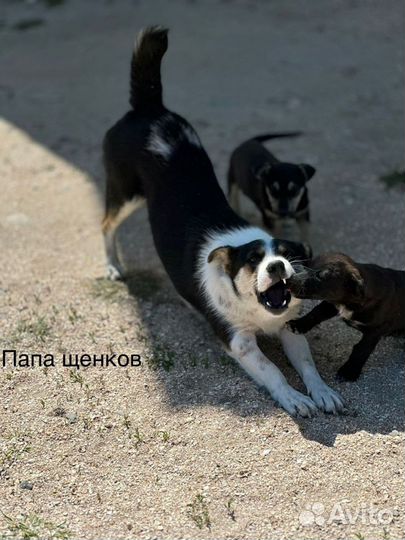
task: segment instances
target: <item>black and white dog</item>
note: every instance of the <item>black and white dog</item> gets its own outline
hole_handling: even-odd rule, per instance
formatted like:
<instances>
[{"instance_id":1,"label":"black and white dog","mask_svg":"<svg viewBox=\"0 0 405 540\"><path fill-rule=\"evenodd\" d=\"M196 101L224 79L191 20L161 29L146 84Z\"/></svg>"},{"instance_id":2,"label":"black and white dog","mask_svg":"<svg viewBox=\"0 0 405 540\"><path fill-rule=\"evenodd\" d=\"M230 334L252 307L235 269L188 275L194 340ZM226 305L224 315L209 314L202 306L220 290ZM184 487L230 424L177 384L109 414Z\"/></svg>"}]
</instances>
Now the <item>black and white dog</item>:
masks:
<instances>
[{"instance_id":1,"label":"black and white dog","mask_svg":"<svg viewBox=\"0 0 405 540\"><path fill-rule=\"evenodd\" d=\"M314 167L305 163L297 164L279 161L262 143L271 139L293 137L300 136L299 132L258 135L241 144L232 152L228 172L228 195L232 206L236 212L240 213L240 193L249 198L261 213L264 226L272 232L275 236L291 240L308 241L310 216L307 183L316 172Z\"/></svg>"},{"instance_id":2,"label":"black and white dog","mask_svg":"<svg viewBox=\"0 0 405 540\"><path fill-rule=\"evenodd\" d=\"M116 251L114 236L118 226L131 210L145 198L155 245L162 262L175 287L184 300L205 316L229 352L258 384L265 386L275 400L292 415L310 416L319 408L328 412L340 411L343 406L340 396L326 385L317 372L305 337L296 335L285 328L285 322L297 316L299 303L286 288L285 280L294 273L289 259L304 259L306 255L302 245L275 240L262 230L250 226L230 208L216 178L212 165L194 129L180 116L167 110L162 103L162 89L160 71L161 60L167 48L167 30L152 26L139 35L132 60L130 102L132 109L107 132L104 143L104 154L107 177L106 211L103 228L111 278L119 278L123 273ZM257 344L256 335L260 332L279 335L286 354L301 376L311 397L305 396L291 387L279 369L263 355Z\"/></svg>"}]
</instances>

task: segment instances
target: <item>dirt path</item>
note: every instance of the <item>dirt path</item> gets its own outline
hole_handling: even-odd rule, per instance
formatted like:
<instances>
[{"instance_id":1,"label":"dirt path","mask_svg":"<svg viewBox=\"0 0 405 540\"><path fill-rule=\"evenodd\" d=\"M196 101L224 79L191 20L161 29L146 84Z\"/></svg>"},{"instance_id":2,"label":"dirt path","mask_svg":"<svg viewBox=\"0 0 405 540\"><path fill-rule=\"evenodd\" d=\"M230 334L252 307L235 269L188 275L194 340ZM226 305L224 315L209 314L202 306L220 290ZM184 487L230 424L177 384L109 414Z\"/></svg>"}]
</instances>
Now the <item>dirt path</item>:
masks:
<instances>
[{"instance_id":1,"label":"dirt path","mask_svg":"<svg viewBox=\"0 0 405 540\"><path fill-rule=\"evenodd\" d=\"M0 368L0 536L71 538L353 538L403 538L403 390L404 384L403 341L387 340L379 346L357 384L338 384L333 377L358 336L335 321L311 332L310 342L321 373L347 399L348 415L297 421L275 407L267 395L256 387L223 354L207 326L192 315L177 299L155 255L144 211L127 221L121 232L122 256L134 273L127 286L104 281L104 259L100 229L100 140L105 130L126 108L130 47L135 31L147 23L160 22L172 27L170 48L165 67L167 103L194 123L222 179L230 150L246 136L271 129L305 129L309 134L291 143L273 145L281 155L313 163L319 170L311 185L315 249L341 249L360 259L405 268L402 232L405 225L403 191L386 189L377 178L403 165L403 11L399 1L361 3L333 0L326 9L323 2L185 2L82 2L67 0L51 9L46 2L4 4L4 24L0 30L1 102L4 120L0 121L2 213L0 217L1 272L0 277L1 347L23 353L54 354L56 367ZM61 366L62 354L141 354L141 367L97 367L78 371ZM302 387L275 342L269 352L296 388Z\"/></svg>"}]
</instances>

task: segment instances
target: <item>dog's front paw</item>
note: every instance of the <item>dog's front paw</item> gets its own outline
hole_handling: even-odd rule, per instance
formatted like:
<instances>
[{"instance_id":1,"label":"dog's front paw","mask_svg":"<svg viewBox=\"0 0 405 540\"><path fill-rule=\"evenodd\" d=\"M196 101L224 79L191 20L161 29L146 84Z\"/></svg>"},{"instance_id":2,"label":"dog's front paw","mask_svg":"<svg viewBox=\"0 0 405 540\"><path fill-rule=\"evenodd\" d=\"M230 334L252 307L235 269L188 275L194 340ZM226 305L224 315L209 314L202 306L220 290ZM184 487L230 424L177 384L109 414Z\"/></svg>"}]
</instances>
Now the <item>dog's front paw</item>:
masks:
<instances>
[{"instance_id":1,"label":"dog's front paw","mask_svg":"<svg viewBox=\"0 0 405 540\"><path fill-rule=\"evenodd\" d=\"M294 319L287 322L286 325L287 330L288 330L295 334L300 334L302 333L299 328L299 321L298 319Z\"/></svg>"},{"instance_id":2,"label":"dog's front paw","mask_svg":"<svg viewBox=\"0 0 405 540\"><path fill-rule=\"evenodd\" d=\"M352 382L356 381L359 377L361 373L361 368L356 367L346 363L338 370L336 376L339 381L348 381Z\"/></svg>"},{"instance_id":3,"label":"dog's front paw","mask_svg":"<svg viewBox=\"0 0 405 540\"><path fill-rule=\"evenodd\" d=\"M120 281L124 279L123 274L113 265L108 263L107 267L106 278L112 281Z\"/></svg>"},{"instance_id":4,"label":"dog's front paw","mask_svg":"<svg viewBox=\"0 0 405 540\"><path fill-rule=\"evenodd\" d=\"M342 412L345 408L344 402L342 397L335 391L322 381L318 381L314 386L309 389L309 393L311 397L319 409L325 412L334 414Z\"/></svg>"},{"instance_id":5,"label":"dog's front paw","mask_svg":"<svg viewBox=\"0 0 405 540\"><path fill-rule=\"evenodd\" d=\"M315 404L312 399L297 391L293 388L289 386L286 386L274 396L275 401L292 416L311 417L315 416L318 411Z\"/></svg>"}]
</instances>

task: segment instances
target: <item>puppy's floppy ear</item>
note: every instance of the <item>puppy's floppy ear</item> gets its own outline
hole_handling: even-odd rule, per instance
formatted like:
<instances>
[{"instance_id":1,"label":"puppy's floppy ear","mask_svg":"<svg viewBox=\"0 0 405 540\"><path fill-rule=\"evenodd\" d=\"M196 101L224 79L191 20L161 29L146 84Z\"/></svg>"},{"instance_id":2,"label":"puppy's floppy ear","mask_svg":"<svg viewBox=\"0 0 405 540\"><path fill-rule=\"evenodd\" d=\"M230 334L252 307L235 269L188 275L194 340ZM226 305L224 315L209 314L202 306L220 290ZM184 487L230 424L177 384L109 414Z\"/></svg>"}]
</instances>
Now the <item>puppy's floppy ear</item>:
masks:
<instances>
[{"instance_id":1,"label":"puppy's floppy ear","mask_svg":"<svg viewBox=\"0 0 405 540\"><path fill-rule=\"evenodd\" d=\"M309 181L314 175L316 171L316 169L312 166L308 164L300 164L299 166L300 168L303 173L305 180L305 182Z\"/></svg>"},{"instance_id":2,"label":"puppy's floppy ear","mask_svg":"<svg viewBox=\"0 0 405 540\"><path fill-rule=\"evenodd\" d=\"M353 267L350 272L350 287L352 291L356 298L363 299L365 296L365 285L364 280L361 275L357 268Z\"/></svg>"},{"instance_id":3,"label":"puppy's floppy ear","mask_svg":"<svg viewBox=\"0 0 405 540\"><path fill-rule=\"evenodd\" d=\"M270 163L265 163L265 164L261 166L254 169L252 167L252 172L255 178L256 178L261 181L265 179L265 178L269 173L272 167Z\"/></svg>"},{"instance_id":4,"label":"puppy's floppy ear","mask_svg":"<svg viewBox=\"0 0 405 540\"><path fill-rule=\"evenodd\" d=\"M210 252L207 259L208 263L212 263L214 262L218 265L223 268L225 272L229 273L230 271L231 256L235 248L228 246L223 246L218 248L217 248Z\"/></svg>"},{"instance_id":5,"label":"puppy's floppy ear","mask_svg":"<svg viewBox=\"0 0 405 540\"><path fill-rule=\"evenodd\" d=\"M299 258L300 262L309 261L312 257L312 250L311 246L307 242L303 243L284 240L274 240L275 250L276 254L280 255L288 259L295 259Z\"/></svg>"},{"instance_id":6,"label":"puppy's floppy ear","mask_svg":"<svg viewBox=\"0 0 405 540\"><path fill-rule=\"evenodd\" d=\"M313 252L312 248L308 242L303 242L302 244L306 258L308 261L312 260L313 256Z\"/></svg>"}]
</instances>

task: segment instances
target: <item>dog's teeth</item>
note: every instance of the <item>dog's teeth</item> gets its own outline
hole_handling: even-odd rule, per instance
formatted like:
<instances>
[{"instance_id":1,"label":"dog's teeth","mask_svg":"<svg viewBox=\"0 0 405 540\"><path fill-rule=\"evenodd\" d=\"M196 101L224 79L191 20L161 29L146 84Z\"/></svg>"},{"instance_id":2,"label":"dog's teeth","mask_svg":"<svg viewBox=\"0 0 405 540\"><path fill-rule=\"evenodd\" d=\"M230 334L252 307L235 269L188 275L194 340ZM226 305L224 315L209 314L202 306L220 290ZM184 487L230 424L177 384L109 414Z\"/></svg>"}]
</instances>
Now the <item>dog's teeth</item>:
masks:
<instances>
[{"instance_id":1,"label":"dog's teeth","mask_svg":"<svg viewBox=\"0 0 405 540\"><path fill-rule=\"evenodd\" d=\"M286 283L286 279L282 279L282 281L285 285Z\"/></svg>"},{"instance_id":2,"label":"dog's teeth","mask_svg":"<svg viewBox=\"0 0 405 540\"><path fill-rule=\"evenodd\" d=\"M282 304L282 306L284 306L288 303L287 302L285 299Z\"/></svg>"}]
</instances>

